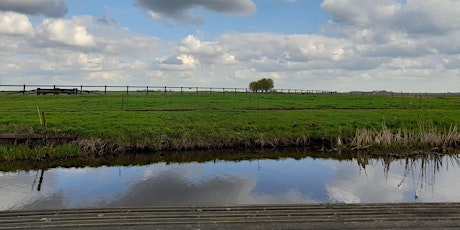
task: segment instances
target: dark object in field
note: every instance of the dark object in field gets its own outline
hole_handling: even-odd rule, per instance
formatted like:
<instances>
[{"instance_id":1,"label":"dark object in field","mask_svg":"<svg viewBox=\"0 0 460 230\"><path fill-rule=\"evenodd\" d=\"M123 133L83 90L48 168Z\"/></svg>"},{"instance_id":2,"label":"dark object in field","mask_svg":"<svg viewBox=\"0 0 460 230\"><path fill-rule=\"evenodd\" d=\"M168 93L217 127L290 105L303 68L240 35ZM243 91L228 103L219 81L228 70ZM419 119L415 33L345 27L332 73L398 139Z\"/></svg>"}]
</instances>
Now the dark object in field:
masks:
<instances>
[{"instance_id":1,"label":"dark object in field","mask_svg":"<svg viewBox=\"0 0 460 230\"><path fill-rule=\"evenodd\" d=\"M36 93L38 94L36 95L44 94L42 95L51 94L69 94L69 95L73 94L77 94L80 92L77 88L69 89L54 88L46 89L37 88Z\"/></svg>"}]
</instances>

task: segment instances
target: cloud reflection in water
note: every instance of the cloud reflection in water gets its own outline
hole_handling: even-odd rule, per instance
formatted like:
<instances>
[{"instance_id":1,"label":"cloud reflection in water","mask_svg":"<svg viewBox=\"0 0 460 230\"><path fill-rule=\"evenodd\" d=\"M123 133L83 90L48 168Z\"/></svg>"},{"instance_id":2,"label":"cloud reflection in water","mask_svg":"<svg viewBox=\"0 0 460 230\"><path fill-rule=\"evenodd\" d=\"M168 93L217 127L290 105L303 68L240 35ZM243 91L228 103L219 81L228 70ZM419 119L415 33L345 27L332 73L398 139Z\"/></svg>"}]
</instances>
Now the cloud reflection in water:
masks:
<instances>
[{"instance_id":1,"label":"cloud reflection in water","mask_svg":"<svg viewBox=\"0 0 460 230\"><path fill-rule=\"evenodd\" d=\"M221 161L202 163L187 163L173 164L159 163L143 166L136 166L85 168L56 168L45 171L41 192L32 188L36 172L0 173L0 183L5 186L0 187L0 209L41 209L58 208L155 206L194 205L224 205L314 203L403 202L433 202L437 201L460 202L460 195L456 193L460 187L460 183L457 179L460 175L459 165L448 162L448 158L442 158L443 165L450 165L450 168L440 168L434 171L437 163L424 162L415 160L410 162L411 168L407 169L407 162L403 160L392 161L389 166L378 159L368 161L365 168L359 165L356 160L340 160L304 158L300 160L291 159L242 161L238 162ZM433 168L421 168L422 165Z\"/></svg>"}]
</instances>

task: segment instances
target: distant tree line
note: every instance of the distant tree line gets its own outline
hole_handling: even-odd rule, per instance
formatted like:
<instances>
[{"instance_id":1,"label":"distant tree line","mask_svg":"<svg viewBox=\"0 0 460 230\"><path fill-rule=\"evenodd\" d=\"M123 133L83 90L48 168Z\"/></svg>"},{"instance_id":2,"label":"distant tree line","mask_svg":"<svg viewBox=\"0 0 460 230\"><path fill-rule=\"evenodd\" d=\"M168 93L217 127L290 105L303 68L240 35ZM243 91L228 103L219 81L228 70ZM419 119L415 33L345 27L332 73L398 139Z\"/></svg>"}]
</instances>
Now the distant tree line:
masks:
<instances>
[{"instance_id":1,"label":"distant tree line","mask_svg":"<svg viewBox=\"0 0 460 230\"><path fill-rule=\"evenodd\" d=\"M271 91L274 87L274 83L272 79L266 78L264 78L257 81L250 82L249 86L250 90L257 93L258 92L267 92Z\"/></svg>"}]
</instances>

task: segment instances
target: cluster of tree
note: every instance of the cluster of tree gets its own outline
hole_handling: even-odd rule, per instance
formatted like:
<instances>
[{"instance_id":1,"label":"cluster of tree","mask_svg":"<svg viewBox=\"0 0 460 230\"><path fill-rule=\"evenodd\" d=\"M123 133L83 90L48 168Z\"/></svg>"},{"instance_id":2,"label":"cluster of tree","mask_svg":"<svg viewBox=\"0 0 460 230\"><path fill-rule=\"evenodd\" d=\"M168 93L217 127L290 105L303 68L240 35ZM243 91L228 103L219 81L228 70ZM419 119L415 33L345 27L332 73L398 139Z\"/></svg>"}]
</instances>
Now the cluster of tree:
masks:
<instances>
[{"instance_id":1,"label":"cluster of tree","mask_svg":"<svg viewBox=\"0 0 460 230\"><path fill-rule=\"evenodd\" d=\"M267 78L263 78L258 81L254 81L249 84L249 87L251 91L256 92L256 93L260 91L263 92L267 92L273 89L274 87L274 83L272 79Z\"/></svg>"}]
</instances>

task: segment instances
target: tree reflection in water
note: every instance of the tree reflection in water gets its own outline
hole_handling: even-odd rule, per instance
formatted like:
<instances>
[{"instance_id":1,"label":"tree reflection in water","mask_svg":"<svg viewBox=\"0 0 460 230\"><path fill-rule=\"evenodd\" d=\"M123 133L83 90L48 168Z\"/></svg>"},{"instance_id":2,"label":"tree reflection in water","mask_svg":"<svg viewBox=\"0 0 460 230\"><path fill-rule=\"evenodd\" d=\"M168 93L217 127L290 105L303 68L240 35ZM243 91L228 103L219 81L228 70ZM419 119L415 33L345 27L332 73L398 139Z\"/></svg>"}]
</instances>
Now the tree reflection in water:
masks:
<instances>
[{"instance_id":1,"label":"tree reflection in water","mask_svg":"<svg viewBox=\"0 0 460 230\"><path fill-rule=\"evenodd\" d=\"M385 180L388 180L391 165L399 162L404 164L404 172L400 183L396 186L401 187L407 182L407 179L411 179L414 192L414 199L417 200L418 194L421 190L431 188L432 192L434 192L436 183L436 173L439 173L441 169L445 170L449 170L449 167L460 167L460 155L456 154L448 155L436 153L427 153L411 154L406 156L402 155L383 156L377 157L375 155L364 153L356 153L354 156L361 170L363 170L366 174L366 165L372 164L371 161L380 161L384 167Z\"/></svg>"}]
</instances>

